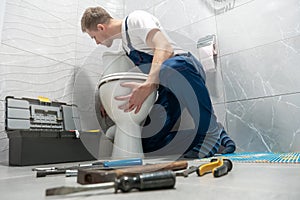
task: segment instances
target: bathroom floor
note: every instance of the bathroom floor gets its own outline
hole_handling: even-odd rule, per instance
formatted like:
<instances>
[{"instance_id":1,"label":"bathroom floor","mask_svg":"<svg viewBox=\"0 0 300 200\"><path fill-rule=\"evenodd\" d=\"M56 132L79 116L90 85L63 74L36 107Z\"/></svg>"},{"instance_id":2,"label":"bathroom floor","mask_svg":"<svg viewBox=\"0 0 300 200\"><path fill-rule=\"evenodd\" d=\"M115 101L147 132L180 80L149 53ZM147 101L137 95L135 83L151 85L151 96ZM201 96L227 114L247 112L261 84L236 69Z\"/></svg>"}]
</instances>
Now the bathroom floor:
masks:
<instances>
[{"instance_id":1,"label":"bathroom floor","mask_svg":"<svg viewBox=\"0 0 300 200\"><path fill-rule=\"evenodd\" d=\"M136 191L128 193L119 193L115 194L113 189L100 190L71 194L63 196L45 196L45 190L48 188L63 186L79 186L76 182L76 177L66 177L63 175L54 175L41 178L35 178L35 172L31 169L38 166L12 167L8 166L7 163L0 163L0 192L1 200L22 200L29 199L33 200L48 199L81 199L119 199L128 199L132 200L137 199L149 200L160 199L223 199L264 199L300 199L300 164L255 163L243 163L233 162L233 170L223 177L215 178L210 174L199 177L195 173L186 178L180 177L176 177L176 184L174 189L150 191L140 192ZM149 163L160 163L172 161L172 158L143 159L144 164ZM206 162L197 160L188 160L189 166L194 165L199 165ZM77 165L77 163L68 163L54 164L57 166L68 166ZM46 166L54 166L54 165L43 165ZM80 162L83 163L91 163L89 162Z\"/></svg>"}]
</instances>

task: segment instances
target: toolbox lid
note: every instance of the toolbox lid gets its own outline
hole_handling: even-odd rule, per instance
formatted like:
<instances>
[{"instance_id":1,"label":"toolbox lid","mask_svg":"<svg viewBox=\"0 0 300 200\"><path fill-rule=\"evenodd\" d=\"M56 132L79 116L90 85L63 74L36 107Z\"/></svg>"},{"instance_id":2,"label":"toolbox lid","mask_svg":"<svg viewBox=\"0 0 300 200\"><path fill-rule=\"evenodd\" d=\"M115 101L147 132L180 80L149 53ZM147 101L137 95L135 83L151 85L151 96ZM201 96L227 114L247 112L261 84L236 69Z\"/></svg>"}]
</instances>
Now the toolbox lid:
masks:
<instances>
[{"instance_id":1,"label":"toolbox lid","mask_svg":"<svg viewBox=\"0 0 300 200\"><path fill-rule=\"evenodd\" d=\"M70 105L61 102L43 101L39 99L21 98L10 97L6 97L6 103L5 128L7 131L14 130L45 131L64 131L80 129L80 124L78 112L76 105Z\"/></svg>"}]
</instances>

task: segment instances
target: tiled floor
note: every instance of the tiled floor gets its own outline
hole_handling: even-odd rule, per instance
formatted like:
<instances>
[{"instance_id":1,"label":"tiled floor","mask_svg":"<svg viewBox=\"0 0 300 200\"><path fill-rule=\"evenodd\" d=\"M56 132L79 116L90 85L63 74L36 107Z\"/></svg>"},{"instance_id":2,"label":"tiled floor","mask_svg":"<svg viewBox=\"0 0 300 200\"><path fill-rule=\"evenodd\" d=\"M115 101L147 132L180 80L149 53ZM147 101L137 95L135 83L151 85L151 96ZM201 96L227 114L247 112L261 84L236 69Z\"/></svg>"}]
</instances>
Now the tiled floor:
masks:
<instances>
[{"instance_id":1,"label":"tiled floor","mask_svg":"<svg viewBox=\"0 0 300 200\"><path fill-rule=\"evenodd\" d=\"M62 199L79 200L86 199L103 199L107 200L112 199L128 199L132 200L137 199L149 200L162 199L182 199L186 200L193 199L201 199L205 200L210 199L240 199L253 199L257 200L276 199L291 199L300 200L300 164L279 164L257 163L235 163L231 172L225 176L219 178L215 178L210 174L199 177L195 174L191 174L188 178L178 177L176 179L175 189L140 192L122 193L114 194L114 189L100 190L89 192L85 192L62 196L45 197L45 190L51 187L80 185L76 183L76 177L65 177L62 175L48 176L44 178L36 178L34 173L31 169L37 166L15 167L10 167L5 163L0 163L0 200L19 200ZM146 160L145 158L144 163L165 162L166 159ZM193 161L189 161L189 165L198 165L202 163L193 159ZM54 166L71 166L79 163L67 163Z\"/></svg>"}]
</instances>

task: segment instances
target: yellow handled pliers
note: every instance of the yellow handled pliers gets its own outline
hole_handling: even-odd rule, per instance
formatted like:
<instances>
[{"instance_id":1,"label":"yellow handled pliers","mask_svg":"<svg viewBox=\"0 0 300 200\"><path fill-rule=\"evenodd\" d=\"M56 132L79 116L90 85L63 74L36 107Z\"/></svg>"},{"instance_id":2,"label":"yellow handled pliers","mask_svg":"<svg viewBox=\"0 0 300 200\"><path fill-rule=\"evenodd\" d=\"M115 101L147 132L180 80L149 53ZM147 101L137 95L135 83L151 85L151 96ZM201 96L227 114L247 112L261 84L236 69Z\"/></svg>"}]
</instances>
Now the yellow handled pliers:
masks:
<instances>
[{"instance_id":1,"label":"yellow handled pliers","mask_svg":"<svg viewBox=\"0 0 300 200\"><path fill-rule=\"evenodd\" d=\"M218 158L213 158L215 159L211 159L211 162L206 164L200 165L197 171L198 176L202 176L207 173L212 172L213 176L216 177L220 177L227 174L228 172L232 170L233 166L232 161L228 159Z\"/></svg>"},{"instance_id":2,"label":"yellow handled pliers","mask_svg":"<svg viewBox=\"0 0 300 200\"><path fill-rule=\"evenodd\" d=\"M176 176L181 176L188 177L189 174L196 172L198 175L199 176L203 176L204 174L212 172L213 176L216 177L220 177L227 174L228 172L232 170L233 166L232 162L228 159L224 159L221 157L219 158L215 158L211 159L210 163L206 163L199 166L192 166L182 172L178 172L177 171Z\"/></svg>"}]
</instances>

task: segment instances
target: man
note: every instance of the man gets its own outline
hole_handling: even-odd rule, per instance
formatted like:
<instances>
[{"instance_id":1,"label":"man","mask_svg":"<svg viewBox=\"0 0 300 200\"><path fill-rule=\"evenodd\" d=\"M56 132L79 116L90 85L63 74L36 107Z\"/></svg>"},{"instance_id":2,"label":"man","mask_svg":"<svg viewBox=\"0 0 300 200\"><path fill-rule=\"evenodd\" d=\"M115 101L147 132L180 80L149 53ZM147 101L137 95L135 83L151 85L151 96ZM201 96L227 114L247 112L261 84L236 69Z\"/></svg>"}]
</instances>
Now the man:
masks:
<instances>
[{"instance_id":1,"label":"man","mask_svg":"<svg viewBox=\"0 0 300 200\"><path fill-rule=\"evenodd\" d=\"M190 53L180 48L172 41L168 37L162 28L157 18L147 12L141 11L135 11L130 14L124 19L118 19L112 18L108 12L100 7L92 7L86 9L82 17L81 22L82 31L87 33L96 43L107 47L111 47L115 39L121 39L123 48L127 55L143 73L147 73L148 77L146 81L141 84L129 82L121 84L124 87L128 87L132 89L132 93L126 96L116 97L117 101L118 100L127 102L119 108L127 112L133 111L138 113L144 101L153 91L157 89L159 94L155 105L151 111L150 116L154 116L146 120L146 125L155 124L150 126L145 126L142 139L144 152L149 153L157 152L164 153L180 153L185 157L194 158L209 157L218 152L220 145L223 149L222 153L231 153L235 151L235 144L226 133L222 125L217 121L205 83L205 75L201 63ZM189 130L174 131L174 126L180 118L183 109L187 109L193 119L194 127ZM160 130L155 130L151 128L147 130L147 127L160 127Z\"/></svg>"}]
</instances>

